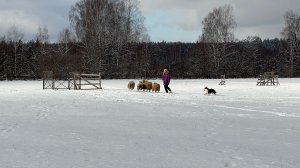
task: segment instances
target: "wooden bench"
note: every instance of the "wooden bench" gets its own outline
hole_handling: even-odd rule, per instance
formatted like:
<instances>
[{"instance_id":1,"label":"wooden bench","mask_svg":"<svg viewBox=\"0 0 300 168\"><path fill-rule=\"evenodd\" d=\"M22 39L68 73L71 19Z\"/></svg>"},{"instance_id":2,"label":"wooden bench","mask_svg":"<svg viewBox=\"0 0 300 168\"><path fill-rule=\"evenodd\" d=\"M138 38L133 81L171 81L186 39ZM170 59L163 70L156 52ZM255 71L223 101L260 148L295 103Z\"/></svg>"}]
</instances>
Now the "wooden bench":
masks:
<instances>
[{"instance_id":1,"label":"wooden bench","mask_svg":"<svg viewBox=\"0 0 300 168\"><path fill-rule=\"evenodd\" d=\"M275 72L273 71L269 72L266 72L262 75L260 75L257 81L257 86L271 86L280 85L279 81L278 80L278 75L275 75Z\"/></svg>"}]
</instances>

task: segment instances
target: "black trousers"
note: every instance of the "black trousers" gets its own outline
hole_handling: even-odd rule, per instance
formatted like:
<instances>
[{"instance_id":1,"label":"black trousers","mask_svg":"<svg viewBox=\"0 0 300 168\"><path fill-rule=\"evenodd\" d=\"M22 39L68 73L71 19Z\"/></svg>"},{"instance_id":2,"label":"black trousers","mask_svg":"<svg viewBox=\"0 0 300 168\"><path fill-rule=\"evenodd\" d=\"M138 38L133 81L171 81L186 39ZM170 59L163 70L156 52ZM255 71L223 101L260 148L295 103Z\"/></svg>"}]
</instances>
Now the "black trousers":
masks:
<instances>
[{"instance_id":1,"label":"black trousers","mask_svg":"<svg viewBox=\"0 0 300 168\"><path fill-rule=\"evenodd\" d=\"M171 93L171 90L168 85L164 85L164 87L167 94L169 90Z\"/></svg>"}]
</instances>

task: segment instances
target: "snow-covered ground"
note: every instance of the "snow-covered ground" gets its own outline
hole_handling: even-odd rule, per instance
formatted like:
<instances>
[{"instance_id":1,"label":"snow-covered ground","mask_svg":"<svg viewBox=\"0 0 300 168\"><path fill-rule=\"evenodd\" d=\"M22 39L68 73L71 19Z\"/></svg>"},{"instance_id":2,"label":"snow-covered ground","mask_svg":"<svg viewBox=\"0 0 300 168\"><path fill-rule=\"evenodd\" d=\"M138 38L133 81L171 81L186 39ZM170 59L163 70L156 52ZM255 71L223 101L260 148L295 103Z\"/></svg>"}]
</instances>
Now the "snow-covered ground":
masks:
<instances>
[{"instance_id":1,"label":"snow-covered ground","mask_svg":"<svg viewBox=\"0 0 300 168\"><path fill-rule=\"evenodd\" d=\"M103 90L42 90L42 81L0 81L0 168L7 168L216 168L227 167L250 168L300 168L300 79L279 79L281 86L256 86L256 79L227 79L226 85L218 86L219 80L200 80L172 80L170 87L175 93L170 94L164 93L162 87L160 93L130 91L126 88L128 80L106 80L102 81ZM205 86L216 89L217 95L207 96L202 94Z\"/></svg>"}]
</instances>

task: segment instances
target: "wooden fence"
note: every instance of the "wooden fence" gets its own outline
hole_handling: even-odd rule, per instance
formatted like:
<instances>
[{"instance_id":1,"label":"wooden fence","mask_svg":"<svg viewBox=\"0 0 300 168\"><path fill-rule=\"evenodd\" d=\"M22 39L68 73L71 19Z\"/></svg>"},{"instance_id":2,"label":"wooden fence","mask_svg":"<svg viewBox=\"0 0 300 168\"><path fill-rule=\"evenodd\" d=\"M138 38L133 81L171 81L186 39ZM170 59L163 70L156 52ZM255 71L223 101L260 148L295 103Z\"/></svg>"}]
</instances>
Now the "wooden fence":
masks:
<instances>
[{"instance_id":1,"label":"wooden fence","mask_svg":"<svg viewBox=\"0 0 300 168\"><path fill-rule=\"evenodd\" d=\"M271 71L273 72L266 72L262 75L260 75L257 81L257 86L271 86L280 85L279 81L278 80L278 75L275 75L275 72Z\"/></svg>"},{"instance_id":2,"label":"wooden fence","mask_svg":"<svg viewBox=\"0 0 300 168\"><path fill-rule=\"evenodd\" d=\"M57 89L55 90L62 89L66 89L83 90L98 89L102 89L101 84L101 73L97 74L84 74L76 72L70 72L70 77L68 78L63 78L55 77L55 74L51 71L44 71L43 74L43 89Z\"/></svg>"}]
</instances>

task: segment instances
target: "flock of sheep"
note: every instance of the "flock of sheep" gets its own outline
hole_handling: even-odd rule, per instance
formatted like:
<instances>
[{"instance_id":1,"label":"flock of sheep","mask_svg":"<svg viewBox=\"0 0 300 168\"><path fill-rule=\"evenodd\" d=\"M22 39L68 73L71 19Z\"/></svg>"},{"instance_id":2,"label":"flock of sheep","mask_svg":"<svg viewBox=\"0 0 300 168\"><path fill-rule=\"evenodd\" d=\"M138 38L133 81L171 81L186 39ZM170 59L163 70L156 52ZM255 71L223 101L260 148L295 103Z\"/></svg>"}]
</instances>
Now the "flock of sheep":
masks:
<instances>
[{"instance_id":1,"label":"flock of sheep","mask_svg":"<svg viewBox=\"0 0 300 168\"><path fill-rule=\"evenodd\" d=\"M160 90L160 84L159 84L155 82L153 83L147 80L141 80L143 81L139 81L139 83L137 85L137 90L139 91L141 90L146 91L144 90L151 92L149 91L155 92L159 92ZM129 81L128 85L128 89L133 90L135 86L135 82L133 81Z\"/></svg>"}]
</instances>

